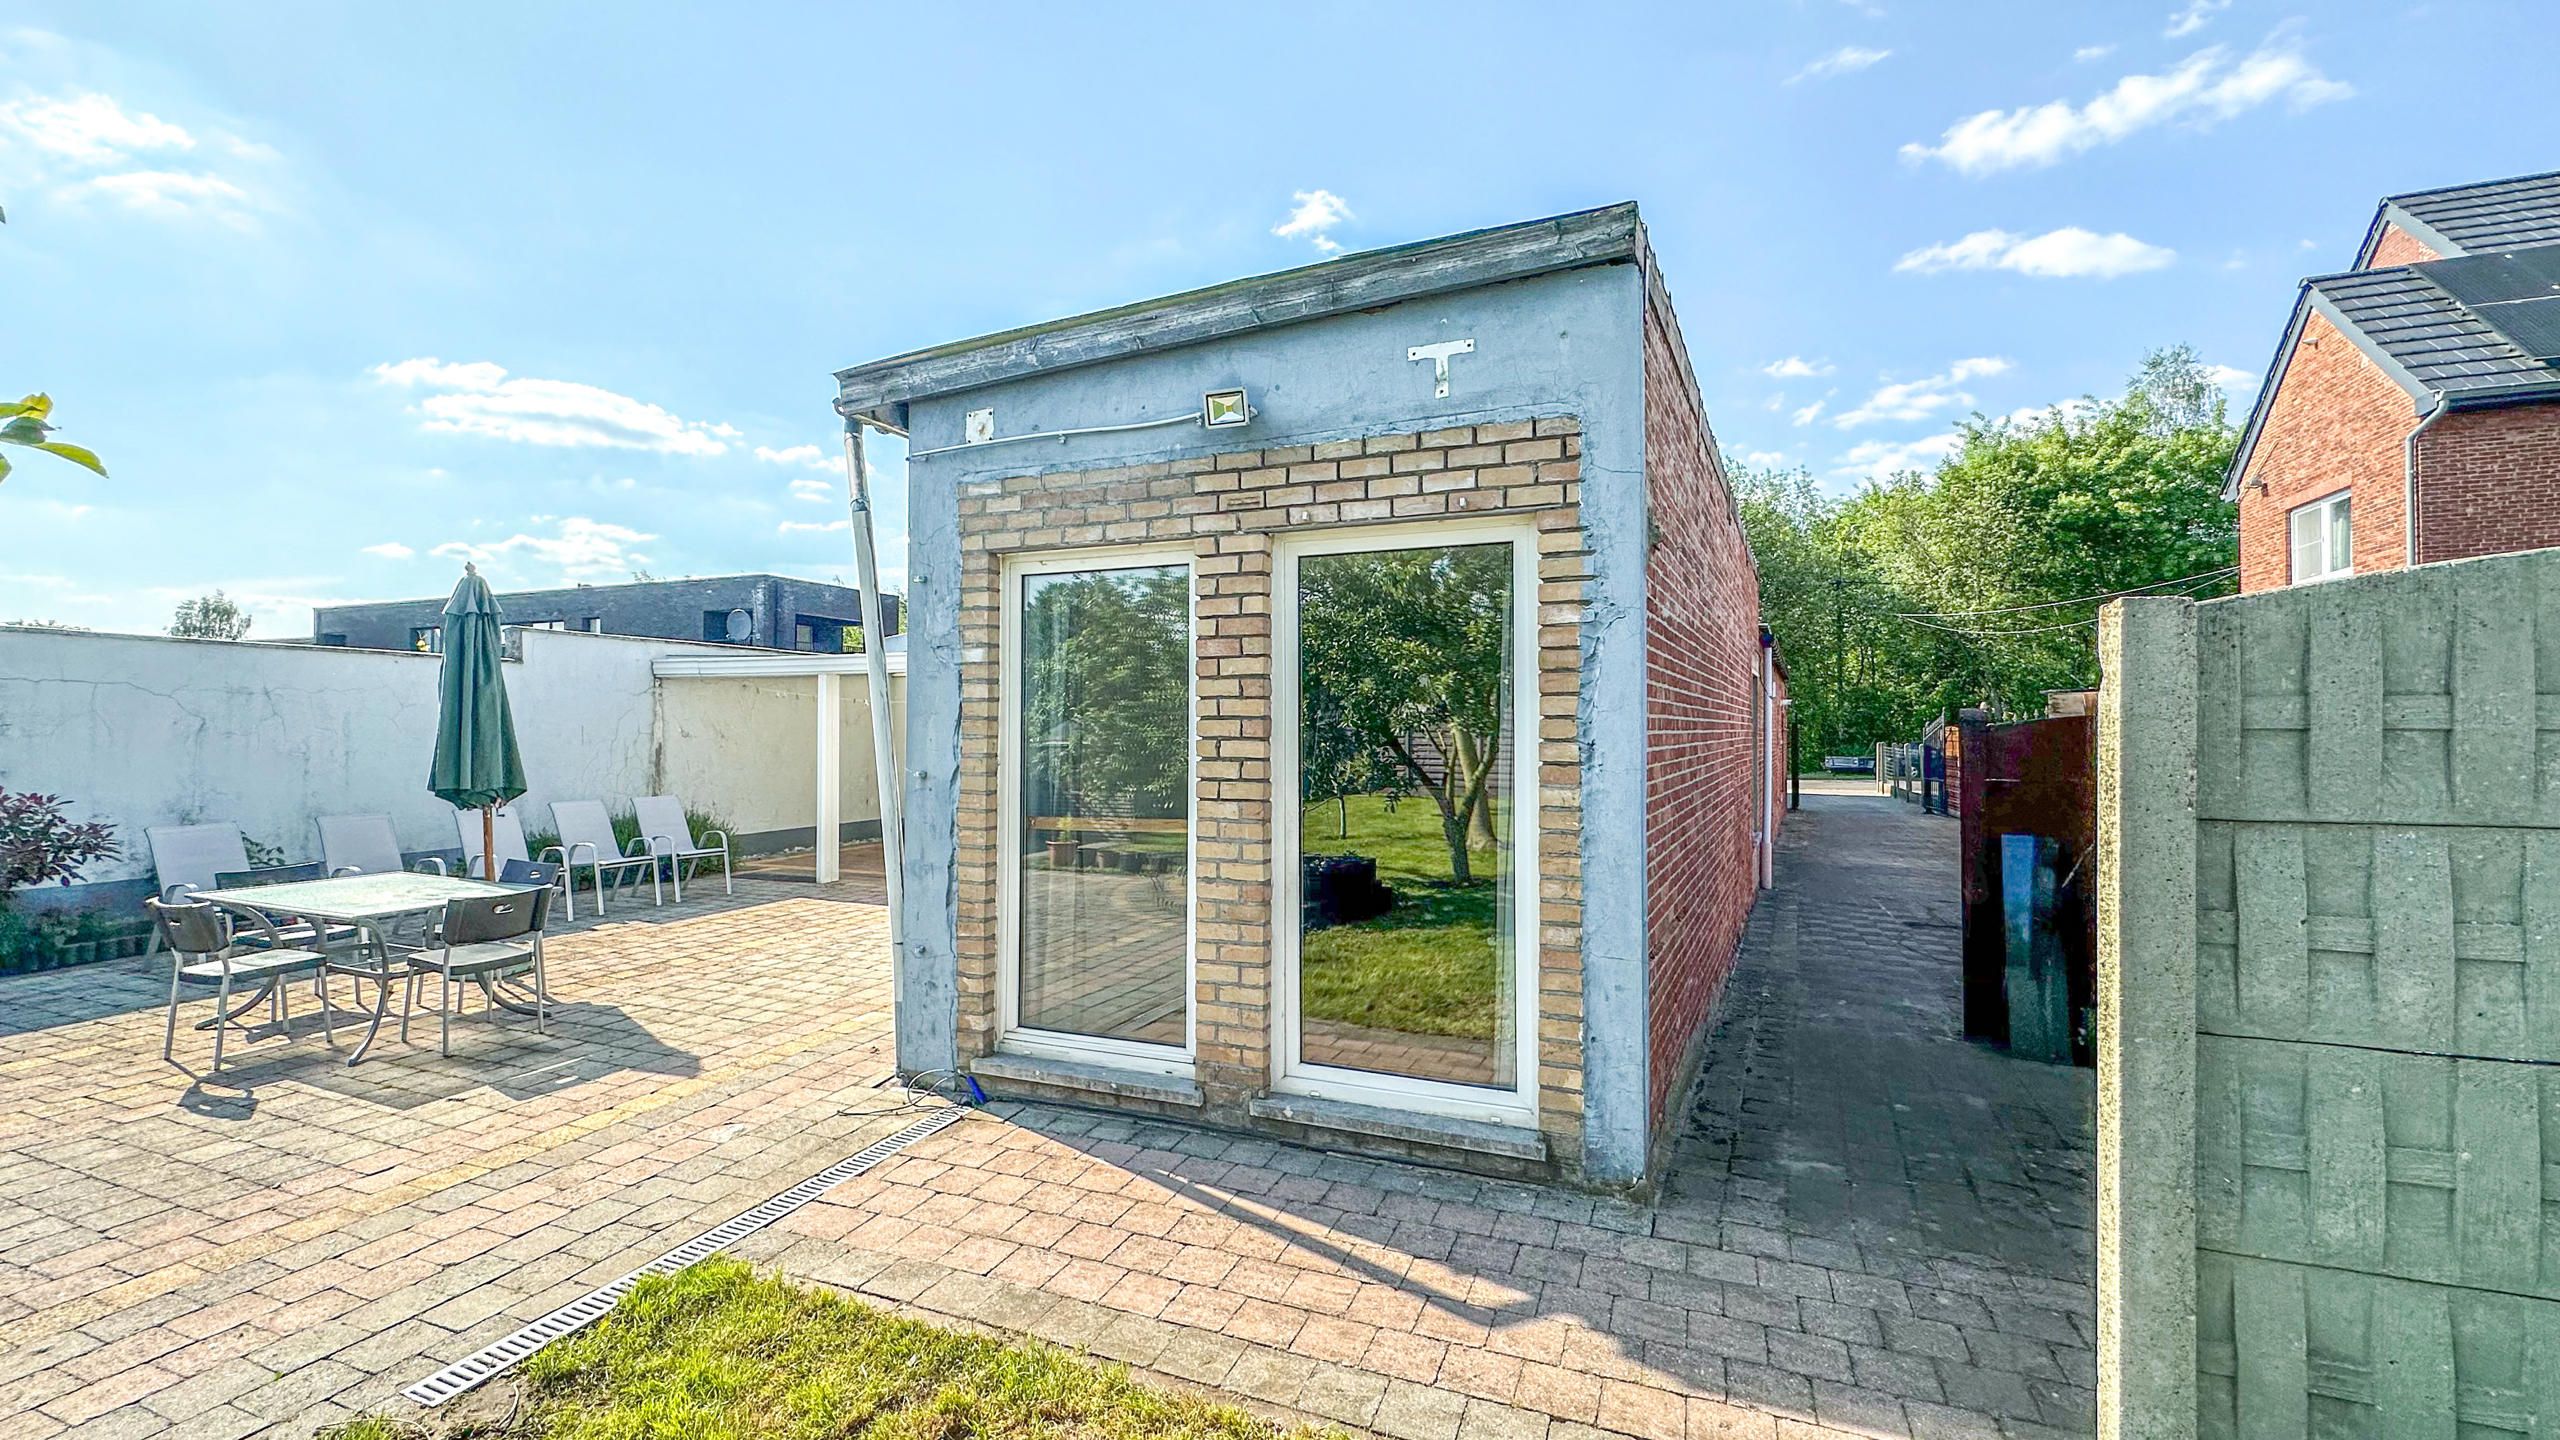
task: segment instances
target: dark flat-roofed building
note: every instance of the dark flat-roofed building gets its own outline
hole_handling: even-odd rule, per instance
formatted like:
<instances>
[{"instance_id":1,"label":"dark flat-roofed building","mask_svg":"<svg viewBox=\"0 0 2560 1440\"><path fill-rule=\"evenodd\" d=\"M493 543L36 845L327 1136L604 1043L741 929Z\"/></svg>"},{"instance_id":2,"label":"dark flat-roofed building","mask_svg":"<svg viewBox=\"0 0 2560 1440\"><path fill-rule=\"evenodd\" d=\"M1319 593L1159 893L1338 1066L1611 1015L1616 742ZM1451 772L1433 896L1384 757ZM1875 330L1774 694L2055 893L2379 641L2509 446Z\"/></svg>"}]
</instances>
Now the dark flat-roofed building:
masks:
<instances>
[{"instance_id":1,"label":"dark flat-roofed building","mask_svg":"<svg viewBox=\"0 0 2560 1440\"><path fill-rule=\"evenodd\" d=\"M771 574L744 574L500 593L499 600L509 625L802 651L840 652L847 648L847 633L862 627L864 608L859 589ZM316 644L354 648L434 651L439 649L444 595L427 598L321 607L315 610L313 639ZM903 631L903 605L899 595L885 597L892 636Z\"/></svg>"}]
</instances>

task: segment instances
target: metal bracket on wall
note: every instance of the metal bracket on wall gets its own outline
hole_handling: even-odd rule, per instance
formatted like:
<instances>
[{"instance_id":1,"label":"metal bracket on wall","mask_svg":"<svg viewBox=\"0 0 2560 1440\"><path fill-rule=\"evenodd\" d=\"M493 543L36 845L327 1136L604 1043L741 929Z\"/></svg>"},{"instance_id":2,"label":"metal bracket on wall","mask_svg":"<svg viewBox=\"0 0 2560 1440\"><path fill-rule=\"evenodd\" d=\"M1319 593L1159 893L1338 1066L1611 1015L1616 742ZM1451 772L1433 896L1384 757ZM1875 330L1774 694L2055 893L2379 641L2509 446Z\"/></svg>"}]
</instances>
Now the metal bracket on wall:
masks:
<instances>
[{"instance_id":1,"label":"metal bracket on wall","mask_svg":"<svg viewBox=\"0 0 2560 1440\"><path fill-rule=\"evenodd\" d=\"M1411 347L1407 350L1409 363L1430 360L1433 364L1436 383L1435 398L1446 398L1450 395L1449 360L1454 355L1472 354L1475 347L1472 337L1453 341Z\"/></svg>"}]
</instances>

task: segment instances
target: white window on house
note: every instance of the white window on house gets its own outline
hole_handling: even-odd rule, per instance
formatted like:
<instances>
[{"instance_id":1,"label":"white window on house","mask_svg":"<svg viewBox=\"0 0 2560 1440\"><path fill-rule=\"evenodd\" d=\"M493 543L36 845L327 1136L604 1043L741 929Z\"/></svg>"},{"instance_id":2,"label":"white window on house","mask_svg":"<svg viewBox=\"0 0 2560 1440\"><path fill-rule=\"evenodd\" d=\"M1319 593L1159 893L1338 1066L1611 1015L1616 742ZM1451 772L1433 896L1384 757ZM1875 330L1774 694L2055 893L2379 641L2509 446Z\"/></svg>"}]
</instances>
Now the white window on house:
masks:
<instances>
[{"instance_id":1,"label":"white window on house","mask_svg":"<svg viewBox=\"0 0 2560 1440\"><path fill-rule=\"evenodd\" d=\"M1355 530L1291 537L1275 553L1273 771L1281 822L1275 835L1276 1089L1392 1109L1519 1126L1536 1124L1538 1080L1537 533L1513 521L1464 527L1436 521L1428 528Z\"/></svg>"},{"instance_id":2,"label":"white window on house","mask_svg":"<svg viewBox=\"0 0 2560 1440\"><path fill-rule=\"evenodd\" d=\"M1003 813L1008 839L999 902L1004 971L1000 997L1005 1049L1183 1074L1192 1066L1191 840L1193 815L1192 576L1188 553L1124 552L1025 559L1009 569L1005 653L1013 658L1004 681Z\"/></svg>"},{"instance_id":3,"label":"white window on house","mask_svg":"<svg viewBox=\"0 0 2560 1440\"><path fill-rule=\"evenodd\" d=\"M2291 510L2289 518L2290 580L2298 584L2352 574L2352 534L2349 492L2341 492Z\"/></svg>"}]
</instances>

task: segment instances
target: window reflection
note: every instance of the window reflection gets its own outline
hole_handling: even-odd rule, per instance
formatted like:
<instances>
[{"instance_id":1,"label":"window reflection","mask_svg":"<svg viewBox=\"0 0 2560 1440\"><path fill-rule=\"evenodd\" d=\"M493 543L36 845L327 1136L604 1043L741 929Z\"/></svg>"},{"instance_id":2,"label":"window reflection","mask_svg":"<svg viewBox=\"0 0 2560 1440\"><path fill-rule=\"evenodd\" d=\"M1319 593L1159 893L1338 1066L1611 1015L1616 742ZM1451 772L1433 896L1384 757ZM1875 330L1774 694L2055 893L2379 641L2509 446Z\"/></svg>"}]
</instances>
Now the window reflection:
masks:
<instances>
[{"instance_id":1,"label":"window reflection","mask_svg":"<svg viewBox=\"0 0 2560 1440\"><path fill-rule=\"evenodd\" d=\"M1184 565L1029 575L1021 583L1019 706L1019 1024L1041 1031L1176 1045L1185 1041L1189 821L1189 572Z\"/></svg>"}]
</instances>

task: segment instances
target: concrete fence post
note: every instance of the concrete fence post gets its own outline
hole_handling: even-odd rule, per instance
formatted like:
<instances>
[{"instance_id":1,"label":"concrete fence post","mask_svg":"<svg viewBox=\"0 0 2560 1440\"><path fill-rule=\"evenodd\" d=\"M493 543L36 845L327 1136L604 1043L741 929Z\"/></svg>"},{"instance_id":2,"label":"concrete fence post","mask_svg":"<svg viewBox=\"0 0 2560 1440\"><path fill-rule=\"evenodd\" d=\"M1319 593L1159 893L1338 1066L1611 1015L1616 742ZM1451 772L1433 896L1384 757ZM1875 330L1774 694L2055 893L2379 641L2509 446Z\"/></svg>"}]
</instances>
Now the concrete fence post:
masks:
<instances>
[{"instance_id":1,"label":"concrete fence post","mask_svg":"<svg viewBox=\"0 0 2560 1440\"><path fill-rule=\"evenodd\" d=\"M2098 1400L2100 1440L2165 1440L2196 1434L2197 1269L2196 1265L2197 641L2194 601L2146 598L2112 602L2101 615L2097 769L2098 959Z\"/></svg>"}]
</instances>

